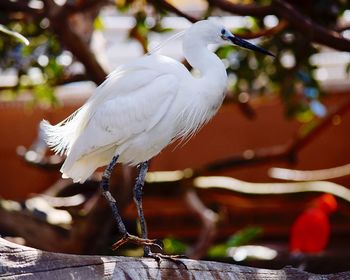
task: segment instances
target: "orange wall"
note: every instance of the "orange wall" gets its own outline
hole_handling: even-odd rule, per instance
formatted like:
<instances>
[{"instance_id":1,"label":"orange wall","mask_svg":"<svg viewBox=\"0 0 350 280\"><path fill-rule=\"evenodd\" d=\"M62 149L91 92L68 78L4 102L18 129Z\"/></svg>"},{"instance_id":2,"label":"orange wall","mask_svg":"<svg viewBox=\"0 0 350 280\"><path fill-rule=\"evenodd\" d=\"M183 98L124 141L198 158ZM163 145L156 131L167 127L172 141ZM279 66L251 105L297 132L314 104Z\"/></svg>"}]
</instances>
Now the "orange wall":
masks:
<instances>
[{"instance_id":1,"label":"orange wall","mask_svg":"<svg viewBox=\"0 0 350 280\"><path fill-rule=\"evenodd\" d=\"M198 167L210 161L227 157L245 150L282 144L292 137L298 126L297 122L285 120L283 113L283 108L277 100L271 100L265 101L257 100L252 103L257 115L256 121L247 120L235 105L227 105L222 108L216 117L185 145L179 147L174 150L175 144L168 148L152 161L151 170L171 170L189 167ZM16 146L23 145L28 148L35 138L39 121L43 118L56 122L67 116L77 107L76 103L68 104L63 108L53 111L40 108L30 109L21 102L1 102L0 107L0 127L1 131L0 146L0 197L16 199L23 199L30 193L42 191L56 180L59 176L58 172L52 171L43 171L28 165L16 155ZM350 111L344 115L340 124L327 127L315 140L299 152L299 163L292 168L303 169L320 169L344 164L350 162L350 151L348 143L350 139ZM246 167L229 171L224 173L240 179L251 181L269 181L266 171L271 166L267 164L259 167ZM326 103L331 107L341 99L345 100L346 94L329 97ZM350 176L335 181L350 186ZM286 163L275 163L279 166L287 166Z\"/></svg>"}]
</instances>

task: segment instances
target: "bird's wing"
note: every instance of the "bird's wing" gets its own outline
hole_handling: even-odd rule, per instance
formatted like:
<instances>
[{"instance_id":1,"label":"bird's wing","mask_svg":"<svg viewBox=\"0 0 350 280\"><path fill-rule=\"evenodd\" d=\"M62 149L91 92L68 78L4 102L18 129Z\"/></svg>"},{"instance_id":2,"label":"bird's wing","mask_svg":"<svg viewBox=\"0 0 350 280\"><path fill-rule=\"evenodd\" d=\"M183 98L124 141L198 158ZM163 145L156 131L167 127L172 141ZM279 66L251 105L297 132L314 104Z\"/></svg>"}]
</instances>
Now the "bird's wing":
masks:
<instances>
[{"instance_id":1,"label":"bird's wing","mask_svg":"<svg viewBox=\"0 0 350 280\"><path fill-rule=\"evenodd\" d=\"M138 134L151 130L165 115L179 90L179 80L175 75L167 73L161 73L157 71L148 69L138 69L130 71L113 85L113 80L108 81L96 94L97 98L90 101L94 108L91 111L89 120L83 132L77 140L74 146L79 147L84 147L84 149L80 149L80 155L85 155L112 145L119 145ZM117 92L110 92L115 88ZM72 150L76 149L72 146Z\"/></svg>"},{"instance_id":2,"label":"bird's wing","mask_svg":"<svg viewBox=\"0 0 350 280\"><path fill-rule=\"evenodd\" d=\"M113 133L106 133L101 130L103 137L90 134L93 139L99 137L98 141L100 146L106 143L120 142L130 137L132 131L137 131L139 127L144 127L144 123L139 123L138 119L142 118L142 114L147 115L148 108L153 115L143 121L149 123L156 123L161 117L166 110L167 102L170 103L179 86L175 80L179 77L191 76L181 64L169 58L154 55L150 55L138 59L119 67L111 73L108 77L96 90L95 94L88 99L86 103L70 116L56 125L52 125L45 121L41 122L41 127L45 133L47 143L56 153L70 155L73 149L77 151L73 153L77 155L90 151L94 145L84 143L83 136L87 130L93 130L91 123L100 128L107 127L111 128ZM132 122L135 127L128 128ZM146 108L141 108L144 102ZM83 147L78 147L78 142ZM154 81L160 81L159 85ZM148 100L151 104L146 104Z\"/></svg>"}]
</instances>

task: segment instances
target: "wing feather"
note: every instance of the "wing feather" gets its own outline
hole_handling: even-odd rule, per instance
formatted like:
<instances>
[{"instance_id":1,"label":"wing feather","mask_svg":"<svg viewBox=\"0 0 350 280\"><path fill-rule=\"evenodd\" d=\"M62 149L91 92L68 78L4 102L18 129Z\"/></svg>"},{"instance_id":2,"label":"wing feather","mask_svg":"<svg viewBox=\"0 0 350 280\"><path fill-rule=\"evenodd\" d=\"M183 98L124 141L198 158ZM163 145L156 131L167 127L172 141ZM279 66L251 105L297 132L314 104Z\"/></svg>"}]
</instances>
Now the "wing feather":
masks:
<instances>
[{"instance_id":1,"label":"wing feather","mask_svg":"<svg viewBox=\"0 0 350 280\"><path fill-rule=\"evenodd\" d=\"M75 142L72 151L75 151L75 160L81 156L95 152L96 150L108 148L112 145L118 146L138 134L146 132L150 130L161 121L171 105L178 91L179 85L176 76L169 74L164 74L152 75L146 69L143 73L137 71L137 76L148 76L148 82L141 86L137 87L132 91L125 94L119 94L105 100L96 109L91 117L89 122L83 132Z\"/></svg>"}]
</instances>

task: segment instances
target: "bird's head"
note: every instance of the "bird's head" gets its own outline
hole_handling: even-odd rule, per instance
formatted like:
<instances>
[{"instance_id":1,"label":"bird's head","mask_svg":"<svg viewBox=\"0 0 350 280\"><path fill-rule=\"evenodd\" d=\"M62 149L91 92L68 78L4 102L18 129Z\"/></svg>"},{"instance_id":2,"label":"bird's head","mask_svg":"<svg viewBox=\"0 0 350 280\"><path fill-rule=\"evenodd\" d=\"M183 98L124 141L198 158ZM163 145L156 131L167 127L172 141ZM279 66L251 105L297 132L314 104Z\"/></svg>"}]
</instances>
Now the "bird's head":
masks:
<instances>
[{"instance_id":1,"label":"bird's head","mask_svg":"<svg viewBox=\"0 0 350 280\"><path fill-rule=\"evenodd\" d=\"M198 35L204 40L210 44L221 44L224 42L229 42L240 47L259 52L264 54L269 55L274 57L275 55L264 49L240 38L232 34L230 30L229 30L224 26L218 23L211 20L204 20L196 22L191 29L195 30Z\"/></svg>"}]
</instances>

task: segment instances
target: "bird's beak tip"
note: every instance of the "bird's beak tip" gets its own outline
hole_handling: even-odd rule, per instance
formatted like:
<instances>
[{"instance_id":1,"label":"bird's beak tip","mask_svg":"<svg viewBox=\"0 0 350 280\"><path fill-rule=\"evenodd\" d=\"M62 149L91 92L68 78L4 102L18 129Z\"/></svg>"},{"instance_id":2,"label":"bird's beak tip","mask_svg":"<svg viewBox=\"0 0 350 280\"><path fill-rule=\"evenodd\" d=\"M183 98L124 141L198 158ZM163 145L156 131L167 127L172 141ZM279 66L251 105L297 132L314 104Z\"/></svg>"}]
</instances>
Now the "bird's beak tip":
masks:
<instances>
[{"instance_id":1,"label":"bird's beak tip","mask_svg":"<svg viewBox=\"0 0 350 280\"><path fill-rule=\"evenodd\" d=\"M274 58L276 58L276 55L270 52L268 52L268 55Z\"/></svg>"},{"instance_id":2,"label":"bird's beak tip","mask_svg":"<svg viewBox=\"0 0 350 280\"><path fill-rule=\"evenodd\" d=\"M250 43L249 42L242 39L236 36L230 36L228 39L234 44L241 47L255 51L271 56L275 58L276 58L276 55L273 54L265 49Z\"/></svg>"}]
</instances>

